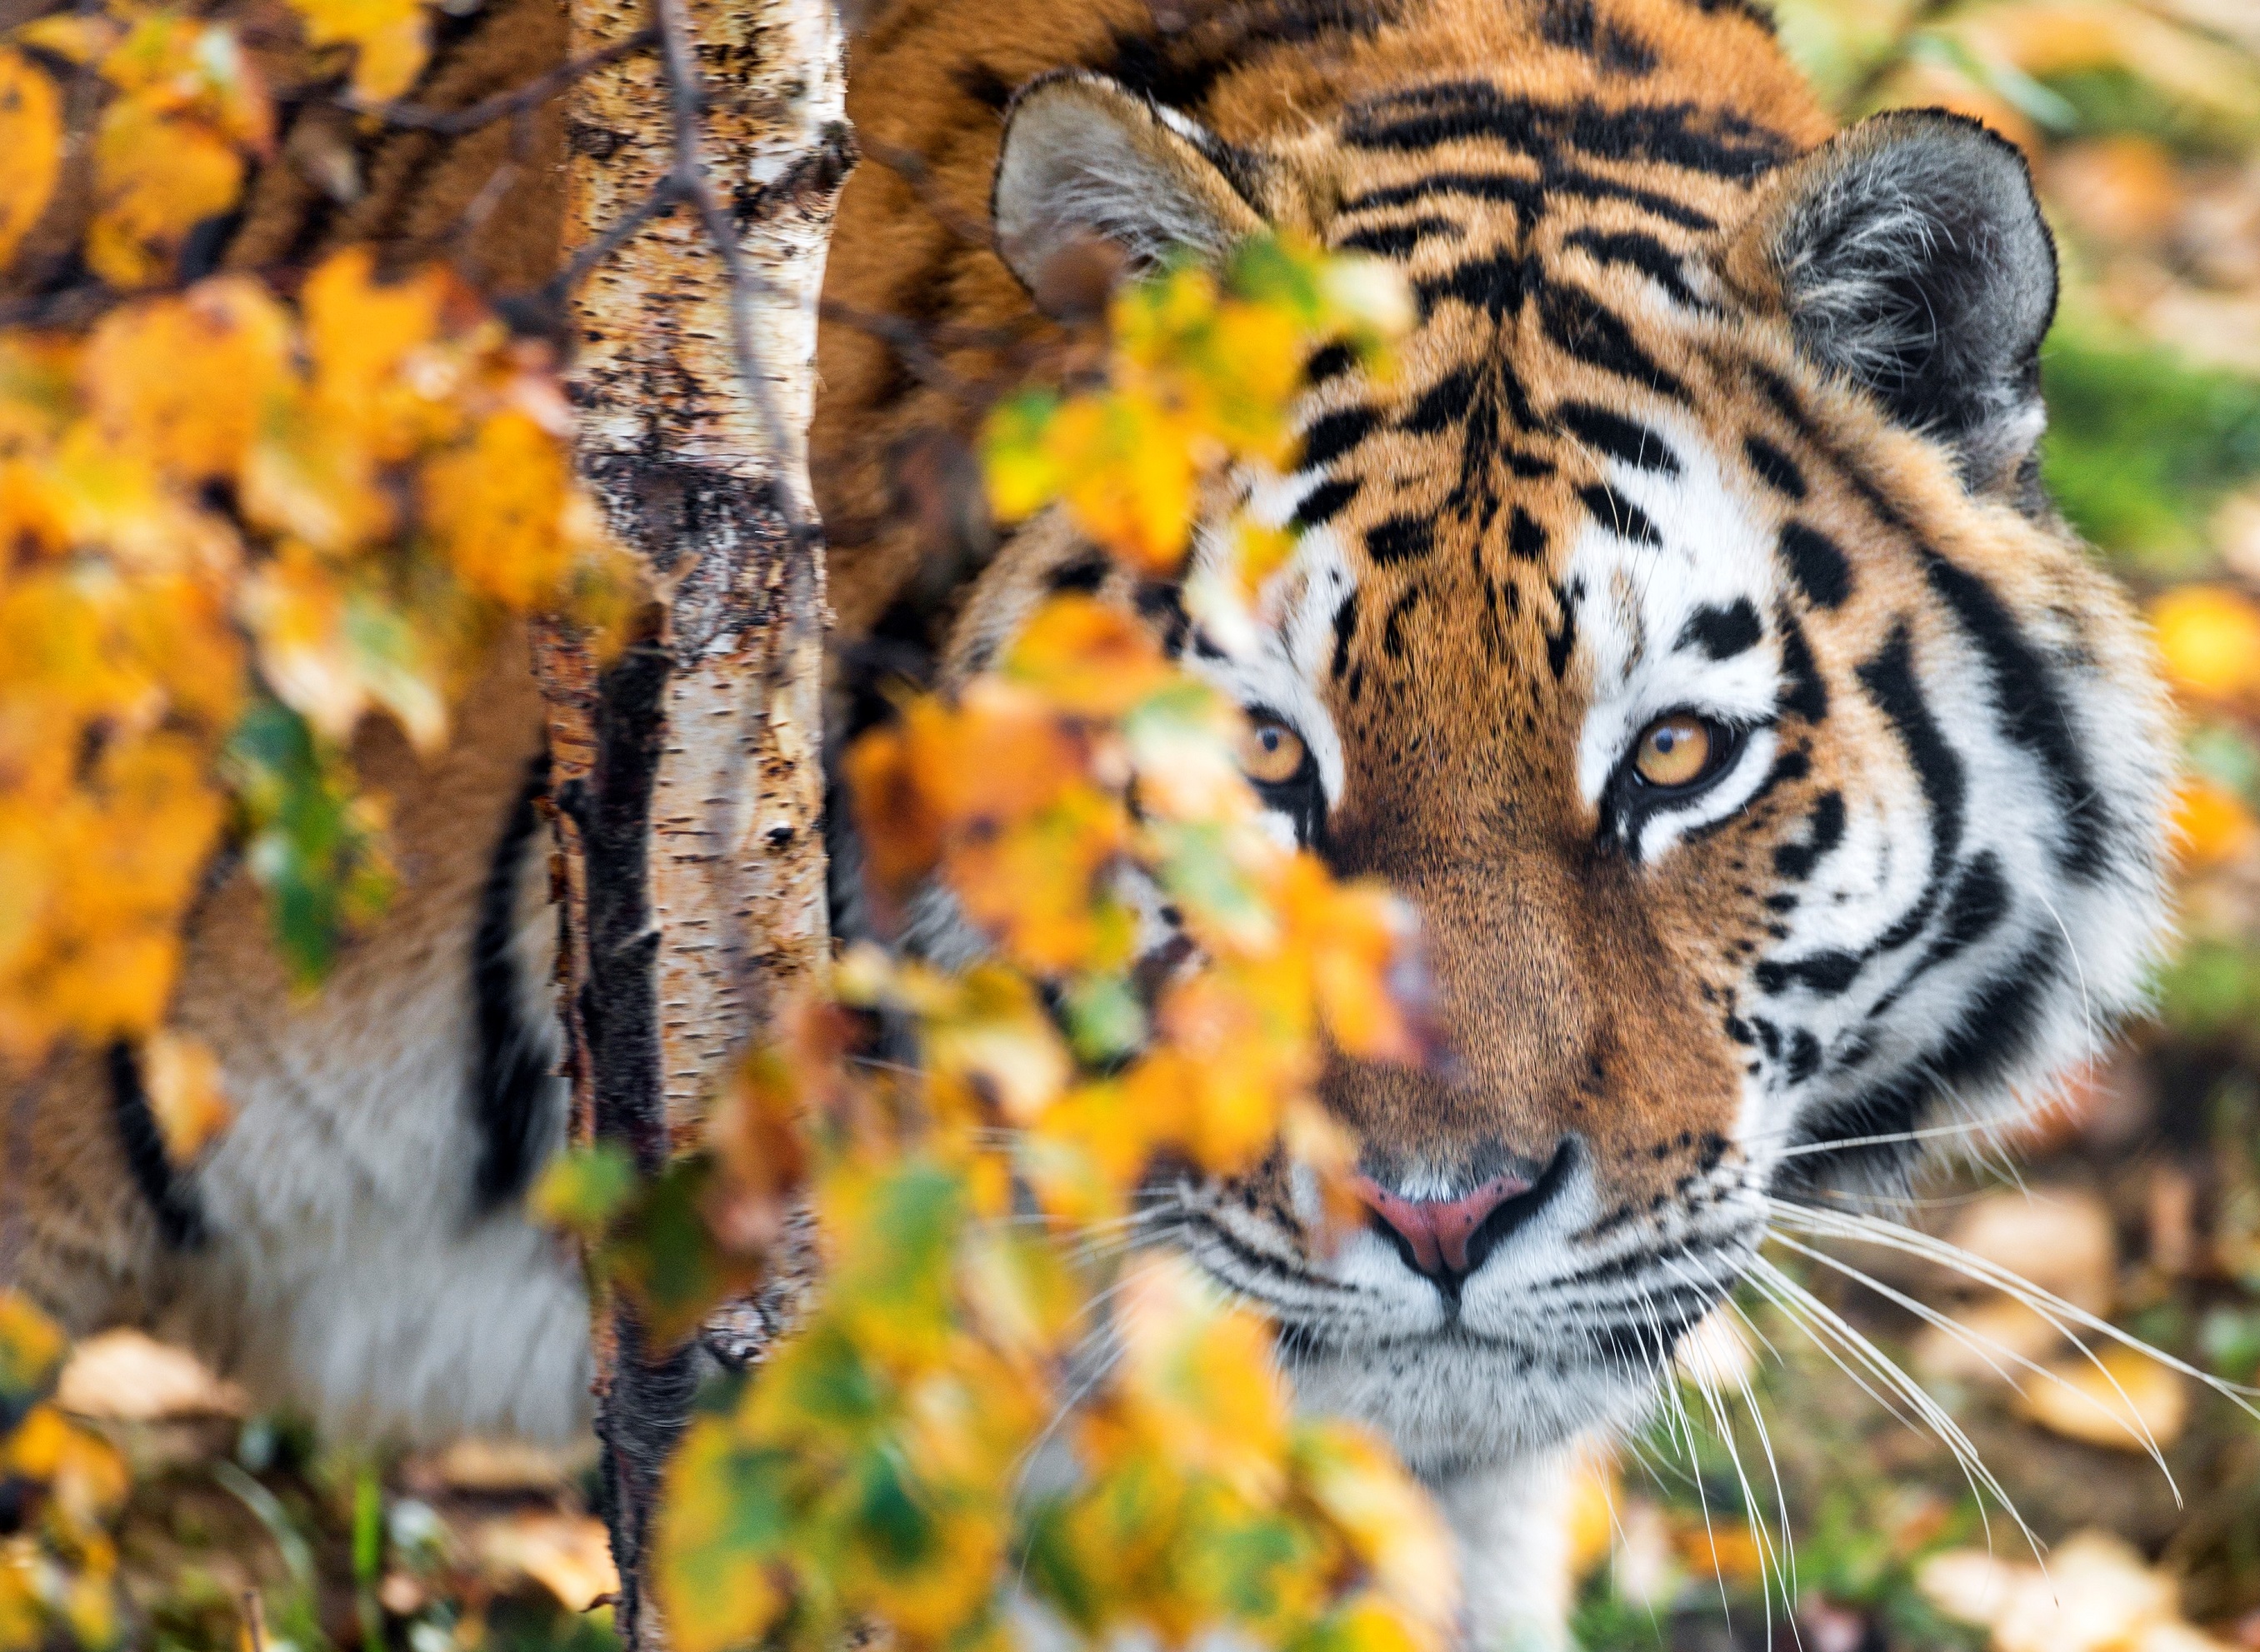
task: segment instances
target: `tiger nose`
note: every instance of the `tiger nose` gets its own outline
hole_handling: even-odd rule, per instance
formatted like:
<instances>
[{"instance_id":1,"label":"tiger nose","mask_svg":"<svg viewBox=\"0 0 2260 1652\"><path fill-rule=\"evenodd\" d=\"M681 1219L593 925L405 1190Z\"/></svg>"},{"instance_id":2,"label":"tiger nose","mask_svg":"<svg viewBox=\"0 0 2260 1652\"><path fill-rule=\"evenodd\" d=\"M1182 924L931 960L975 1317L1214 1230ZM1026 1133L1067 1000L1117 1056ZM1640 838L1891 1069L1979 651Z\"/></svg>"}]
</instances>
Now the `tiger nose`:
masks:
<instances>
[{"instance_id":1,"label":"tiger nose","mask_svg":"<svg viewBox=\"0 0 2260 1652\"><path fill-rule=\"evenodd\" d=\"M1470 1241L1487 1219L1504 1203L1530 1191L1533 1181L1509 1174L1497 1175L1462 1197L1442 1200L1412 1200L1393 1193L1362 1173L1352 1178L1356 1193L1373 1212L1405 1243L1418 1271L1435 1279L1451 1281L1471 1271Z\"/></svg>"}]
</instances>

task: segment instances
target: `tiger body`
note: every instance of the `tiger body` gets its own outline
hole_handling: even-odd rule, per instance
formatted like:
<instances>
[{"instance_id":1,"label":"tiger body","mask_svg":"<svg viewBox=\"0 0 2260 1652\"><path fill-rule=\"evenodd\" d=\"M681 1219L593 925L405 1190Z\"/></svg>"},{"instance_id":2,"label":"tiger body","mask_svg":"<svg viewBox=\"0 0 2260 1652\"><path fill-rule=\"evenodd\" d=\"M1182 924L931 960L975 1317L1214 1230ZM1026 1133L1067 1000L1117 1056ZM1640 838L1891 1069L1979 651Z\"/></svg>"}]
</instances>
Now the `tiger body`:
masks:
<instances>
[{"instance_id":1,"label":"tiger body","mask_svg":"<svg viewBox=\"0 0 2260 1652\"><path fill-rule=\"evenodd\" d=\"M1897 1186L1927 1124L2011 1116L2135 1010L2161 934L2171 731L2139 623L2039 490L2036 350L2055 304L2054 254L2014 152L1950 117L1886 116L1837 135L1754 11L1728 0L903 1L872 20L851 60L850 114L866 137L919 163L860 171L842 198L826 289L840 311L910 318L934 341L914 354L854 325L826 325L812 450L842 656L949 617L936 676L946 689L985 668L1053 592L1089 590L1144 617L1171 652L1304 753L1260 794L1336 871L1386 879L1416 910L1451 1060L1423 1071L1330 1057L1320 1094L1359 1144L1370 1229L1324 1244L1307 1180L1281 1158L1242 1180L1164 1189L1162 1235L1278 1321L1280 1357L1305 1404L1370 1423L1435 1490L1461 1535L1472 1642L1561 1635L1560 1460L1579 1440L1641 1415L1677 1341L1748 1269L1775 1199ZM905 455L932 432L970 434L981 385L1008 375L1056 260L1095 236L1132 262L1215 253L1267 225L1398 264L1420 311L1385 381L1337 348L1312 357L1290 474L1241 477L1239 499L1301 535L1244 636L1212 636L1183 592L1107 564L1057 514L951 549L902 495ZM933 891L904 943L954 960L982 943ZM364 1024L387 988L350 972L323 995L333 1027ZM519 783L514 760L475 808L482 877ZM403 1113L471 1107L469 1076L395 1098ZM461 970L475 917L461 909L432 969ZM440 1169L473 1213L468 1163Z\"/></svg>"}]
</instances>

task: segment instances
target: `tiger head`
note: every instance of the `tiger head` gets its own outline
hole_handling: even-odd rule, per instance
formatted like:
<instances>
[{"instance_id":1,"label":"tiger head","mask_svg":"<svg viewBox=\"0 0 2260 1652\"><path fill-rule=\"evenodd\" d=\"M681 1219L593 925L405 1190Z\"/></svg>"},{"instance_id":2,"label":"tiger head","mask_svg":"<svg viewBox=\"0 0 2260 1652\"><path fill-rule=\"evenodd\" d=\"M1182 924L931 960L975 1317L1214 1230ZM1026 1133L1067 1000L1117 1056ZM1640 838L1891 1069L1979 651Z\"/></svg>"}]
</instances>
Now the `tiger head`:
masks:
<instances>
[{"instance_id":1,"label":"tiger head","mask_svg":"<svg viewBox=\"0 0 2260 1652\"><path fill-rule=\"evenodd\" d=\"M1035 79L1010 104L993 181L998 248L1031 290L1077 237L1108 236L1136 260L1222 250L1269 224L1394 261L1420 316L1385 383L1336 347L1311 360L1292 474L1251 482L1250 507L1300 530L1298 554L1262 595L1261 635L1233 648L1103 563L1059 520L1026 528L983 576L954 644L959 670L978 668L1049 590L1094 586L1148 616L1174 652L1248 710L1251 778L1281 822L1341 873L1384 879L1417 910L1449 1058L1423 1069L1332 1057L1321 1096L1355 1138L1370 1227L1331 1245L1292 1167L1174 1190L1175 1239L1223 1284L1268 1309L1305 1399L1377 1424L1430 1479L1540 1452L1643 1406L1672 1348L1749 1269L1774 1200L1885 1187L1906 1172L1924 1127L2027 1107L2135 1007L2159 936L2171 737L2140 626L2042 495L2037 351L2056 305L2055 254L2019 153L1975 124L1941 112L1884 115L1833 136L1759 28L1675 3L1701 50L1649 39L1640 74L1544 37L1560 7L1484 7L1487 21L1392 46L1385 30L1335 74L1236 105L1220 129L1082 69Z\"/></svg>"}]
</instances>

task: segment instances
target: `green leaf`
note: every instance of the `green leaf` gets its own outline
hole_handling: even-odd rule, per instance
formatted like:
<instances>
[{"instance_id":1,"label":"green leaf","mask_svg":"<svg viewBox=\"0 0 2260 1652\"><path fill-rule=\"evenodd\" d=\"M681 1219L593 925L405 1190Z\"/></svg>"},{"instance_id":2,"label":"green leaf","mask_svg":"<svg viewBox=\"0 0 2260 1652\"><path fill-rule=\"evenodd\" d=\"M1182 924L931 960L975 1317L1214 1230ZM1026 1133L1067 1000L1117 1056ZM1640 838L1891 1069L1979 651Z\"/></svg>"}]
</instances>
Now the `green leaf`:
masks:
<instances>
[{"instance_id":1,"label":"green leaf","mask_svg":"<svg viewBox=\"0 0 2260 1652\"><path fill-rule=\"evenodd\" d=\"M574 1149L557 1156L545 1169L529 1194L529 1206L538 1219L593 1241L601 1238L633 1198L640 1177L627 1150L613 1143L600 1143L591 1147Z\"/></svg>"},{"instance_id":2,"label":"green leaf","mask_svg":"<svg viewBox=\"0 0 2260 1652\"><path fill-rule=\"evenodd\" d=\"M311 988L326 976L346 933L375 916L390 901L393 882L369 815L357 794L346 758L318 739L305 719L275 698L262 694L245 712L222 754L223 772L236 794L248 830L247 864L268 896L276 941L296 984Z\"/></svg>"}]
</instances>

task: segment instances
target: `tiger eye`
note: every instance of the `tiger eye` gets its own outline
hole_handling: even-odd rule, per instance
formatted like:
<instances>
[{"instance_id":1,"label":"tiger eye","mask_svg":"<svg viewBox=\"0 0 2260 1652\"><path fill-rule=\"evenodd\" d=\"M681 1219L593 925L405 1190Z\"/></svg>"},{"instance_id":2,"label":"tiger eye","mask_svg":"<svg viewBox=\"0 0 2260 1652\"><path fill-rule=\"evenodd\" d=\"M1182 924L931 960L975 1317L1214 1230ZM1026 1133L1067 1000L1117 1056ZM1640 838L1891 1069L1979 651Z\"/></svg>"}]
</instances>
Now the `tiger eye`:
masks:
<instances>
[{"instance_id":1,"label":"tiger eye","mask_svg":"<svg viewBox=\"0 0 2260 1652\"><path fill-rule=\"evenodd\" d=\"M1711 760L1713 742L1711 731L1700 719L1686 714L1674 714L1652 723L1641 735L1634 753L1634 768L1640 778L1652 786L1674 788L1690 784L1703 776Z\"/></svg>"},{"instance_id":2,"label":"tiger eye","mask_svg":"<svg viewBox=\"0 0 2260 1652\"><path fill-rule=\"evenodd\" d=\"M1258 784L1283 784L1295 779L1304 766L1307 751L1304 740L1291 728L1274 719L1251 720L1239 738L1237 755L1241 765L1248 778Z\"/></svg>"}]
</instances>

